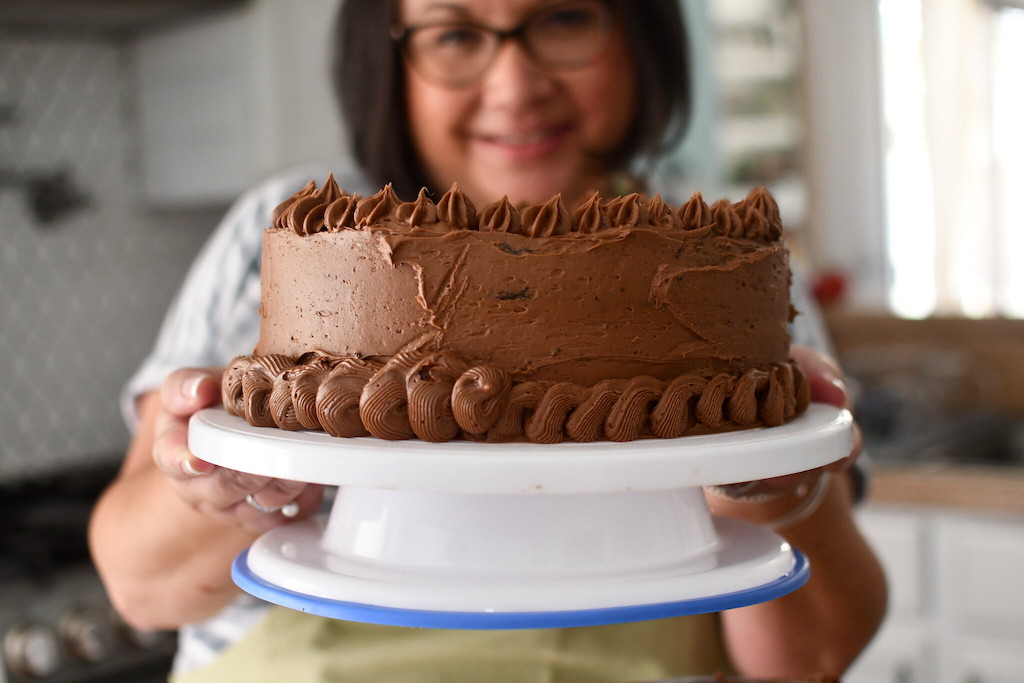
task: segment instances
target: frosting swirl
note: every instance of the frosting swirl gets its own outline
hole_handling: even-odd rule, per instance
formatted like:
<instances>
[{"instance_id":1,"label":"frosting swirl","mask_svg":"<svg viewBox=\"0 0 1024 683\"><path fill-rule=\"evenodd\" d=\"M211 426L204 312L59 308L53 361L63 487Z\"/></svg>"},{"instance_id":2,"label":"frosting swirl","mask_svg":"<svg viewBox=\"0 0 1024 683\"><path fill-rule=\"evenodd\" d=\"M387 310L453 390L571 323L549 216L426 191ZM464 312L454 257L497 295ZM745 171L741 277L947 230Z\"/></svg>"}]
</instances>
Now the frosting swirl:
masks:
<instances>
[{"instance_id":1,"label":"frosting swirl","mask_svg":"<svg viewBox=\"0 0 1024 683\"><path fill-rule=\"evenodd\" d=\"M711 224L712 220L710 209L704 200L700 192L696 192L686 203L681 206L678 212L682 225L683 229L690 231L702 228Z\"/></svg>"},{"instance_id":2,"label":"frosting swirl","mask_svg":"<svg viewBox=\"0 0 1024 683\"><path fill-rule=\"evenodd\" d=\"M607 210L602 204L599 192L594 192L589 198L579 205L572 215L572 223L577 226L577 231L582 234L592 234L611 228L611 222Z\"/></svg>"},{"instance_id":3,"label":"frosting swirl","mask_svg":"<svg viewBox=\"0 0 1024 683\"><path fill-rule=\"evenodd\" d=\"M426 195L426 189L422 187L415 202L402 203L396 211L396 218L400 221L414 227L433 224L437 222L438 218L437 208L429 199Z\"/></svg>"},{"instance_id":4,"label":"frosting swirl","mask_svg":"<svg viewBox=\"0 0 1024 683\"><path fill-rule=\"evenodd\" d=\"M509 201L505 195L501 200L485 208L481 213L479 219L479 230L483 232L489 232L521 233L522 218L520 213Z\"/></svg>"},{"instance_id":5,"label":"frosting swirl","mask_svg":"<svg viewBox=\"0 0 1024 683\"><path fill-rule=\"evenodd\" d=\"M250 424L292 430L322 430L336 437L369 435L390 440L417 438L427 441L445 441L461 437L498 442L524 440L541 443L637 440L648 437L666 438L760 425L777 426L801 413L810 401L809 385L795 362L777 363L736 374L720 373L711 377L688 375L665 381L642 375L627 379L609 379L588 387L568 382L514 381L506 371L485 365L472 365L450 351L403 352L388 359L341 357L313 351L297 358L280 355L238 357L228 367L223 385L224 405L229 413L245 418Z\"/></svg>"},{"instance_id":6,"label":"frosting swirl","mask_svg":"<svg viewBox=\"0 0 1024 683\"><path fill-rule=\"evenodd\" d=\"M355 210L354 219L357 226L371 225L376 224L389 217L402 203L395 193L390 182L381 190L372 196L364 198L357 203Z\"/></svg>"},{"instance_id":7,"label":"frosting swirl","mask_svg":"<svg viewBox=\"0 0 1024 683\"><path fill-rule=\"evenodd\" d=\"M744 236L744 229L743 222L738 212L732 203L723 198L710 207L711 218L715 226L715 232L727 237L740 238Z\"/></svg>"},{"instance_id":8,"label":"frosting swirl","mask_svg":"<svg viewBox=\"0 0 1024 683\"><path fill-rule=\"evenodd\" d=\"M542 203L517 208L505 197L479 211L455 182L435 205L423 187L414 201L401 202L390 184L369 198L346 194L331 175L319 189L313 180L275 208L272 217L273 228L291 230L300 235L311 235L319 232L397 226L446 231L470 230L515 233L535 238L550 238L573 234L592 234L605 231L644 228L668 232L693 232L695 237L709 231L725 237L769 243L782 239L782 223L777 203L765 187L754 188L743 200L734 204L724 198L709 206L698 191L676 209L668 205L658 193L649 199L637 193L615 198L604 204L596 191L570 212L559 194Z\"/></svg>"},{"instance_id":9,"label":"frosting swirl","mask_svg":"<svg viewBox=\"0 0 1024 683\"><path fill-rule=\"evenodd\" d=\"M317 189L312 180L301 190L276 208L271 216L275 227L290 229L300 235L310 235L327 229L324 220L324 215L328 206L344 195L331 173L321 188Z\"/></svg>"},{"instance_id":10,"label":"frosting swirl","mask_svg":"<svg viewBox=\"0 0 1024 683\"><path fill-rule=\"evenodd\" d=\"M561 195L557 194L542 205L536 205L526 208L522 213L522 233L532 237L549 237L568 234L571 227L569 214L562 200Z\"/></svg>"},{"instance_id":11,"label":"frosting swirl","mask_svg":"<svg viewBox=\"0 0 1024 683\"><path fill-rule=\"evenodd\" d=\"M278 228L285 229L289 227L289 223L285 217L295 203L316 193L317 189L315 181L310 180L303 188L280 204L273 211L271 217L271 224Z\"/></svg>"},{"instance_id":12,"label":"frosting swirl","mask_svg":"<svg viewBox=\"0 0 1024 683\"><path fill-rule=\"evenodd\" d=\"M468 230L476 228L476 208L459 188L456 182L442 197L437 206L437 212L439 220L446 222L454 229L463 229Z\"/></svg>"},{"instance_id":13,"label":"frosting swirl","mask_svg":"<svg viewBox=\"0 0 1024 683\"><path fill-rule=\"evenodd\" d=\"M649 222L653 225L664 230L678 230L682 228L682 222L678 214L674 211L665 203L660 194L655 194L647 205L648 217Z\"/></svg>"},{"instance_id":14,"label":"frosting swirl","mask_svg":"<svg viewBox=\"0 0 1024 683\"><path fill-rule=\"evenodd\" d=\"M765 187L762 186L751 190L747 197L741 202L743 219L747 226L746 231L747 238L768 242L780 239L783 231L780 212L777 203Z\"/></svg>"},{"instance_id":15,"label":"frosting swirl","mask_svg":"<svg viewBox=\"0 0 1024 683\"><path fill-rule=\"evenodd\" d=\"M361 198L357 195L343 195L327 206L324 213L324 223L326 229L335 231L355 228L355 210Z\"/></svg>"},{"instance_id":16,"label":"frosting swirl","mask_svg":"<svg viewBox=\"0 0 1024 683\"><path fill-rule=\"evenodd\" d=\"M608 214L612 224L621 227L635 227L647 223L648 215L647 207L639 194L631 192L631 194L616 198L608 202L607 207Z\"/></svg>"},{"instance_id":17,"label":"frosting swirl","mask_svg":"<svg viewBox=\"0 0 1024 683\"><path fill-rule=\"evenodd\" d=\"M366 359L350 357L340 359L327 375L316 394L316 413L321 428L332 436L343 437L352 437L369 435L369 431L363 423L359 408L359 400L363 387L381 368L383 363L374 359Z\"/></svg>"}]
</instances>

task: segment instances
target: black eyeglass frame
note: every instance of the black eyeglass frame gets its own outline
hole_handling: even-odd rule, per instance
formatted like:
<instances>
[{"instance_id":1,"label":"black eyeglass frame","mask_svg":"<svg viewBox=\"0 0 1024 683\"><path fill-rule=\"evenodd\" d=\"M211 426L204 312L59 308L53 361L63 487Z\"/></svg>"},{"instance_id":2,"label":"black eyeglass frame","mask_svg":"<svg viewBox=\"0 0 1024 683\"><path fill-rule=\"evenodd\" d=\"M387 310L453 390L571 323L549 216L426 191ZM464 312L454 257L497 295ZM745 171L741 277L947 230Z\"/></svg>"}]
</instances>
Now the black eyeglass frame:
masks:
<instances>
[{"instance_id":1,"label":"black eyeglass frame","mask_svg":"<svg viewBox=\"0 0 1024 683\"><path fill-rule=\"evenodd\" d=\"M615 11L609 0L594 0L590 3L585 0L566 0L563 2L539 7L527 14L519 24L508 29L500 29L470 21L456 21L446 20L405 26L399 25L392 26L390 36L410 64L415 68L416 61L409 58L408 45L411 36L418 31L443 26L472 28L497 37L497 46L485 67L475 77L462 81L446 81L421 71L423 76L447 87L458 88L469 87L479 82L490 67L494 59L507 41L514 40L535 63L547 69L564 70L571 70L585 67L595 62L607 49L611 42L612 30L615 20ZM588 59L578 64L558 64L539 58L525 38L526 32L533 22L539 17L557 10L562 7L569 7L577 4L593 4L602 8L604 12L605 44Z\"/></svg>"}]
</instances>

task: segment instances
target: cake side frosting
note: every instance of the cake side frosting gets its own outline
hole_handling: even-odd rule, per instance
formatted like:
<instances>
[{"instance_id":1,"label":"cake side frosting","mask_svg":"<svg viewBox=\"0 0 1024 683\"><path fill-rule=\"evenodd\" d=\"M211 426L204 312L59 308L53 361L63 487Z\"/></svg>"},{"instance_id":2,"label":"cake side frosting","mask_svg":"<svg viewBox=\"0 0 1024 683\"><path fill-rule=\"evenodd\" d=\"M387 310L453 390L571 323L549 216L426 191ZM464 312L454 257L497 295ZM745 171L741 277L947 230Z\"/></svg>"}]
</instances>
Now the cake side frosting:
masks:
<instances>
[{"instance_id":1,"label":"cake side frosting","mask_svg":"<svg viewBox=\"0 0 1024 683\"><path fill-rule=\"evenodd\" d=\"M373 435L382 438L527 440L544 442L663 437L783 423L807 407L807 384L788 356L789 268L776 204L762 188L735 205L724 200L708 206L698 194L678 208L634 194L604 202L597 194L570 212L558 196L540 205L516 208L505 199L478 211L455 186L435 203L422 192L414 202L400 202L389 187L370 197L347 196L330 178L320 189L312 183L278 208L264 237L261 339L253 355L235 359L224 380L225 406L254 424L292 429L321 429L337 436Z\"/></svg>"}]
</instances>

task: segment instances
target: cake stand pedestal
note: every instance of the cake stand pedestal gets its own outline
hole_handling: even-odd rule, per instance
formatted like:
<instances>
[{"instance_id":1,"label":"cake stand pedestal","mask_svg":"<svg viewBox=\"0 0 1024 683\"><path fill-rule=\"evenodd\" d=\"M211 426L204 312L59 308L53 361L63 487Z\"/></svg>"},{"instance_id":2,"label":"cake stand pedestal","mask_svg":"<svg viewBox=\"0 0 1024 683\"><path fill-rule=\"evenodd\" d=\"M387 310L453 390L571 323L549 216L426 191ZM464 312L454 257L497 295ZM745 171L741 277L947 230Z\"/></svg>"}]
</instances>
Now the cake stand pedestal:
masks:
<instances>
[{"instance_id":1,"label":"cake stand pedestal","mask_svg":"<svg viewBox=\"0 0 1024 683\"><path fill-rule=\"evenodd\" d=\"M711 516L700 487L774 477L819 467L847 456L854 442L850 412L814 403L802 416L782 426L668 440L560 444L392 441L369 438L341 439L317 432L296 432L254 427L220 409L203 410L191 418L189 446L198 457L221 466L267 476L340 486L329 513L267 532L235 560L232 577L245 591L270 602L321 616L372 623L439 628L492 629L586 626L719 611L774 599L804 585L810 573L805 557L763 526Z\"/></svg>"}]
</instances>

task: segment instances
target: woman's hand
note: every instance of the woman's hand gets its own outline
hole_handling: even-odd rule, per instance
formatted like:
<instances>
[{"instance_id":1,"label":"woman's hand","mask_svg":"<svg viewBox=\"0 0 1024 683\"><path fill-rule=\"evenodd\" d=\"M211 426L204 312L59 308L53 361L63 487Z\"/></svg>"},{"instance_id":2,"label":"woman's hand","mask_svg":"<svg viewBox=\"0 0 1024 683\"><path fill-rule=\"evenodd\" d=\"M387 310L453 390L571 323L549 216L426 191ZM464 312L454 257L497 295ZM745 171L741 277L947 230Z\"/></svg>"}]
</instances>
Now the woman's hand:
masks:
<instances>
[{"instance_id":1,"label":"woman's hand","mask_svg":"<svg viewBox=\"0 0 1024 683\"><path fill-rule=\"evenodd\" d=\"M322 496L322 486L255 475L217 466L199 458L188 450L188 421L198 410L220 404L221 370L199 369L182 369L168 375L161 388L163 408L156 418L153 457L158 468L170 481L178 496L197 512L221 522L259 533L293 520L306 518L318 510Z\"/></svg>"},{"instance_id":2,"label":"woman's hand","mask_svg":"<svg viewBox=\"0 0 1024 683\"><path fill-rule=\"evenodd\" d=\"M198 410L220 404L220 370L184 369L170 374L159 391L151 391L138 399L139 420L119 475L96 503L90 527L90 542L94 560L115 608L127 622L139 629L175 628L211 617L235 599L239 592L230 575L233 562L264 530L315 514L320 505L323 487L248 474L216 466L197 457L188 450L188 422ZM278 508L294 501L297 512L289 519ZM248 496L272 512L261 511L246 502Z\"/></svg>"},{"instance_id":3,"label":"woman's hand","mask_svg":"<svg viewBox=\"0 0 1024 683\"><path fill-rule=\"evenodd\" d=\"M739 499L730 499L709 488L708 501L714 513L769 525L805 556L812 569L806 585L776 600L722 612L723 632L732 661L738 672L751 677L799 677L811 672L840 676L875 634L884 615L886 603L886 585L881 566L858 529L853 516L854 495L848 468L861 451L860 434L856 430L851 454L819 469L755 482L751 490ZM791 354L809 380L812 401L848 408L851 402L839 368L832 360L807 348L793 346Z\"/></svg>"},{"instance_id":4,"label":"woman's hand","mask_svg":"<svg viewBox=\"0 0 1024 683\"><path fill-rule=\"evenodd\" d=\"M791 345L790 355L802 370L809 383L811 401L827 404L852 410L852 402L843 373L838 364L826 355L807 347L799 345ZM854 437L853 446L849 455L823 468L837 472L847 469L859 456L863 446L860 430L855 421L853 425Z\"/></svg>"},{"instance_id":5,"label":"woman's hand","mask_svg":"<svg viewBox=\"0 0 1024 683\"><path fill-rule=\"evenodd\" d=\"M760 523L783 521L780 527L785 527L789 512L795 510L813 494L818 485L827 486L829 476L822 479L824 473L839 473L846 470L859 455L862 447L860 431L854 423L854 444L849 455L823 467L798 473L762 480L709 488L708 502L712 512ZM851 401L842 372L834 360L808 347L793 345L790 352L809 382L811 401L850 409Z\"/></svg>"}]
</instances>

